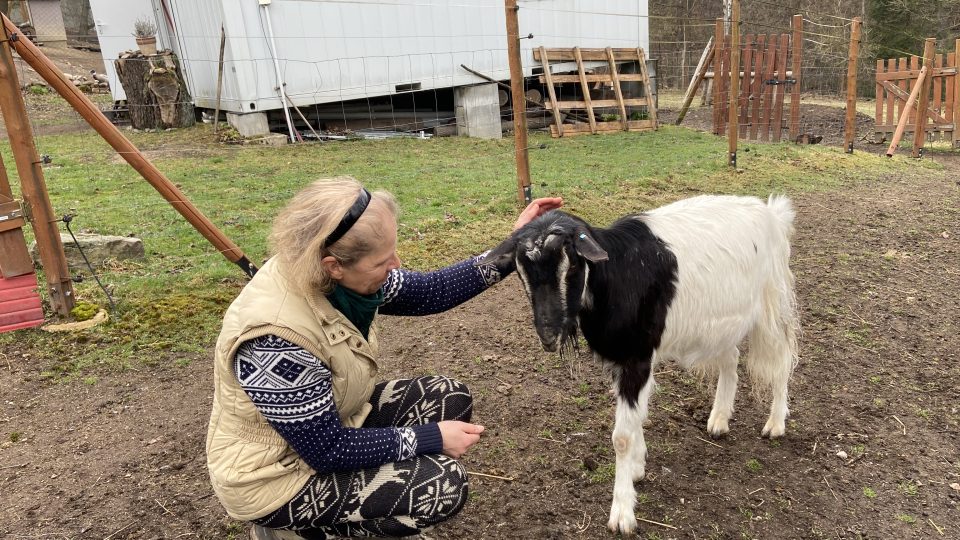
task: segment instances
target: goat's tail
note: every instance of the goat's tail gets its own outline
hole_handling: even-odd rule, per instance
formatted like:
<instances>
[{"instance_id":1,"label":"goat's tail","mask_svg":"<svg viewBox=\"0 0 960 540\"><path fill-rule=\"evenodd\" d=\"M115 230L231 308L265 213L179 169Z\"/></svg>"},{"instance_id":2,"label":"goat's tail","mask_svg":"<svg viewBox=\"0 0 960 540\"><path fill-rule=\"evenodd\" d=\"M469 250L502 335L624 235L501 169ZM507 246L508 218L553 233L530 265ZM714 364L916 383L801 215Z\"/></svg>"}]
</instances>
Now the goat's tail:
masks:
<instances>
[{"instance_id":1,"label":"goat's tail","mask_svg":"<svg viewBox=\"0 0 960 540\"><path fill-rule=\"evenodd\" d=\"M794 231L795 212L791 200L785 196L771 196L767 203L773 219L770 224L776 250L772 253L771 272L763 291L761 318L749 336L749 351L744 363L753 382L754 392L763 393L770 389L775 395L782 392L785 400L786 385L798 360L798 342L799 324L793 274L790 269L791 241Z\"/></svg>"}]
</instances>

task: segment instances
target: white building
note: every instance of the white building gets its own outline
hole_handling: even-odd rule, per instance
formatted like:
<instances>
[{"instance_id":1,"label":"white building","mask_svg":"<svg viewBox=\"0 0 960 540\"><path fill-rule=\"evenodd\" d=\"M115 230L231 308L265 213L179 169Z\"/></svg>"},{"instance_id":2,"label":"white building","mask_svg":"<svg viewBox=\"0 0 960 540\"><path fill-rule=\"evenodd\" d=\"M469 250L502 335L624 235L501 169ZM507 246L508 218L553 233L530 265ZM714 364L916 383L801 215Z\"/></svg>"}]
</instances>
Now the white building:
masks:
<instances>
[{"instance_id":1,"label":"white building","mask_svg":"<svg viewBox=\"0 0 960 540\"><path fill-rule=\"evenodd\" d=\"M499 80L509 79L504 0L192 0L188 2L164 0L90 0L114 99L125 99L112 64L122 51L136 48L132 32L135 18L150 17L158 23L158 48L172 48L179 56L196 107L211 109L216 107L221 26L225 36L224 65L220 109L228 112L231 123L255 130L267 125L267 113L285 108L278 89L282 83L290 103L300 107L479 84L485 81L461 68L461 64ZM521 39L521 58L527 77L540 65L532 59L534 47L649 47L647 0L520 0L519 23ZM552 71L570 70L557 65Z\"/></svg>"}]
</instances>

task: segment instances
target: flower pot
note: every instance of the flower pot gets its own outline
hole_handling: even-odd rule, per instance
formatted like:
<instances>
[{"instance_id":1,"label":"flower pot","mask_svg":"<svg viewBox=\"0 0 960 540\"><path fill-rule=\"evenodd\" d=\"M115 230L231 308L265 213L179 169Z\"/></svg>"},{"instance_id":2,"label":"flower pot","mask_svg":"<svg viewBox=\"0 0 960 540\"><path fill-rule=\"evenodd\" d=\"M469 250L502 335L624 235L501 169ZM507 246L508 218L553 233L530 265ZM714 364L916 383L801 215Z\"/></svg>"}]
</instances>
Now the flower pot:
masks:
<instances>
[{"instance_id":1,"label":"flower pot","mask_svg":"<svg viewBox=\"0 0 960 540\"><path fill-rule=\"evenodd\" d=\"M147 37L136 37L136 42L142 54L146 56L154 55L157 53L156 44L156 36L149 36Z\"/></svg>"}]
</instances>

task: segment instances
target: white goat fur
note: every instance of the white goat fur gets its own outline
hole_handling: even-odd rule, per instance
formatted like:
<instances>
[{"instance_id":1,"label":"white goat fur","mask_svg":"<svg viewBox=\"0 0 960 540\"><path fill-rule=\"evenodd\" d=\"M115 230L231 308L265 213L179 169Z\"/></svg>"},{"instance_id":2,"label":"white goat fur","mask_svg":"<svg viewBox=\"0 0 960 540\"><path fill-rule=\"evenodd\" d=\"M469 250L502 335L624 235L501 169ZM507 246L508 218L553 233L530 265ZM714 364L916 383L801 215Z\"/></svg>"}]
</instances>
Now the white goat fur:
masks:
<instances>
[{"instance_id":1,"label":"white goat fur","mask_svg":"<svg viewBox=\"0 0 960 540\"><path fill-rule=\"evenodd\" d=\"M665 359L674 360L685 368L718 373L717 391L707 426L709 434L717 436L728 432L738 381L739 346L746 340L750 348L744 362L754 386L772 397L770 414L761 434L774 438L784 434L787 414L788 381L797 360L797 322L793 276L788 266L794 214L789 198L771 195L767 203L753 197L701 196L680 201L648 212L639 217L673 251L678 263L677 291L667 313L665 332L652 360L652 366ZM646 449L642 426L648 411L648 400L654 384L652 367L650 378L641 391L635 409L618 397L613 442L617 457L614 493L608 528L630 534L636 529L634 480L644 478Z\"/></svg>"}]
</instances>

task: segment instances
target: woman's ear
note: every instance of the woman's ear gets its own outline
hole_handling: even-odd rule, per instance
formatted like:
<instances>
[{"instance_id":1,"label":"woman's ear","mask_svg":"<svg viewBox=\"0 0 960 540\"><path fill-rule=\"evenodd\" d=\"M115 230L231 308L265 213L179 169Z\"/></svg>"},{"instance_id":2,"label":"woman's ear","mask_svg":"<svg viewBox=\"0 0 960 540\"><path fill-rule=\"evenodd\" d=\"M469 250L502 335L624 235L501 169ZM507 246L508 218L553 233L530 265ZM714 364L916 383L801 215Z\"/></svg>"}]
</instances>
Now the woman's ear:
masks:
<instances>
[{"instance_id":1,"label":"woman's ear","mask_svg":"<svg viewBox=\"0 0 960 540\"><path fill-rule=\"evenodd\" d=\"M326 274L331 278L339 282L343 277L343 268L340 262L334 256L326 256L321 259L321 264L323 267Z\"/></svg>"}]
</instances>

